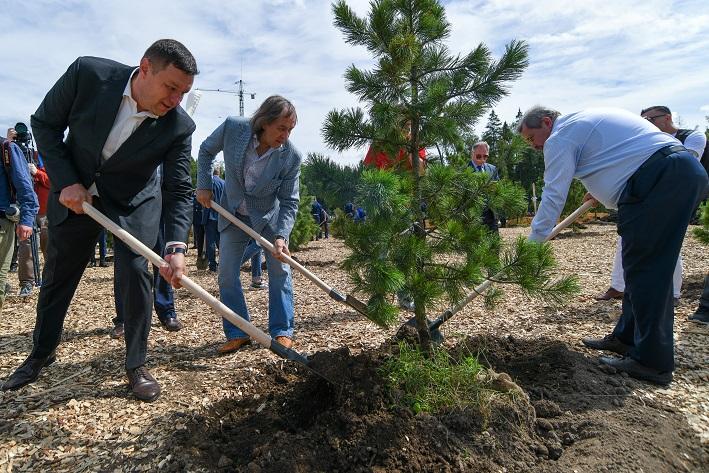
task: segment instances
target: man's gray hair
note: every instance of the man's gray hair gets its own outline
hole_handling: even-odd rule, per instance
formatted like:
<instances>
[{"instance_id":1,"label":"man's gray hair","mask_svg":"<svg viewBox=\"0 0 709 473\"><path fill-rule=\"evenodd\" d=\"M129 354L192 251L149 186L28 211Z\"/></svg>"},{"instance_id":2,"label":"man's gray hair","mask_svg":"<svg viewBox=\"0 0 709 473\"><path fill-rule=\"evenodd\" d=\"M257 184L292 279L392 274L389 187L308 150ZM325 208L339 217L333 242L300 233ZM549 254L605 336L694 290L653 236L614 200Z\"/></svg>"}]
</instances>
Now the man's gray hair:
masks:
<instances>
[{"instance_id":1,"label":"man's gray hair","mask_svg":"<svg viewBox=\"0 0 709 473\"><path fill-rule=\"evenodd\" d=\"M264 125L272 123L282 116L290 117L291 116L297 121L297 116L295 108L291 102L283 97L278 95L274 95L267 98L259 107L250 120L252 130L259 138L262 134Z\"/></svg>"},{"instance_id":2,"label":"man's gray hair","mask_svg":"<svg viewBox=\"0 0 709 473\"><path fill-rule=\"evenodd\" d=\"M542 127L542 120L545 116L551 118L552 124L561 113L552 109L537 105L529 109L520 120L516 127L517 133L521 133L523 125L534 130Z\"/></svg>"},{"instance_id":3,"label":"man's gray hair","mask_svg":"<svg viewBox=\"0 0 709 473\"><path fill-rule=\"evenodd\" d=\"M485 141L479 141L472 145L471 151L473 151L477 148L481 146L484 146L489 149L489 144Z\"/></svg>"}]
</instances>

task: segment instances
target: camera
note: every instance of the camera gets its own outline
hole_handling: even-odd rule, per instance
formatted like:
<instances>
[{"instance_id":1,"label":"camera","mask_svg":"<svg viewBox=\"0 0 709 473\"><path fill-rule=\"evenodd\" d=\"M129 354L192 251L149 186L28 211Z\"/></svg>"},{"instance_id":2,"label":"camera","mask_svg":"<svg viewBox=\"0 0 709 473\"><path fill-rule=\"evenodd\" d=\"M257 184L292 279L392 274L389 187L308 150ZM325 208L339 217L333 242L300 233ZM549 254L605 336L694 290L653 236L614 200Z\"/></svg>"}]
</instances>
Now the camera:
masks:
<instances>
[{"instance_id":1,"label":"camera","mask_svg":"<svg viewBox=\"0 0 709 473\"><path fill-rule=\"evenodd\" d=\"M10 204L8 208L4 211L5 215L5 216L9 221L14 223L18 223L20 219L20 207L15 204Z\"/></svg>"},{"instance_id":2,"label":"camera","mask_svg":"<svg viewBox=\"0 0 709 473\"><path fill-rule=\"evenodd\" d=\"M27 125L22 122L17 122L15 126L16 135L15 142L19 144L23 144L26 147L28 147L30 142L31 142L32 136L28 129Z\"/></svg>"},{"instance_id":3,"label":"camera","mask_svg":"<svg viewBox=\"0 0 709 473\"><path fill-rule=\"evenodd\" d=\"M22 122L18 122L15 126L16 137L15 137L14 141L20 148L24 156L27 163L37 164L36 152L33 146L32 139L32 135L26 124Z\"/></svg>"}]
</instances>

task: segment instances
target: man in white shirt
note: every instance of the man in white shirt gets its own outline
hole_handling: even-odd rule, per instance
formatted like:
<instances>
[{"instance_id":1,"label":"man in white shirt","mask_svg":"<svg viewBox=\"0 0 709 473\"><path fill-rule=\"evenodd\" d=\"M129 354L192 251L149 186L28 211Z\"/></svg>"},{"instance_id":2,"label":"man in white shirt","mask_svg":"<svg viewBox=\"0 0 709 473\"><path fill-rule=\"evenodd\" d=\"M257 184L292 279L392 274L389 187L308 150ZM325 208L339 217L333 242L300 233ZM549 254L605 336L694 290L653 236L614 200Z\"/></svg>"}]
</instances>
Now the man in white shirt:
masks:
<instances>
[{"instance_id":1,"label":"man in white shirt","mask_svg":"<svg viewBox=\"0 0 709 473\"><path fill-rule=\"evenodd\" d=\"M678 139L699 160L703 155L706 144L706 135L699 130L679 129L674 126L670 109L665 106L652 106L641 111L641 117L652 123L662 131ZM625 286L622 263L622 240L618 238L611 276L611 285L605 293L594 297L598 300L622 299ZM673 294L675 307L679 302L682 280L682 259L680 254L673 275Z\"/></svg>"},{"instance_id":2,"label":"man in white shirt","mask_svg":"<svg viewBox=\"0 0 709 473\"><path fill-rule=\"evenodd\" d=\"M623 313L612 334L600 339L583 339L586 346L620 353L624 358L601 357L600 361L637 378L664 385L671 383L674 368L673 333L672 274L694 206L707 193L709 178L699 162L676 140L640 117L624 110L609 108L591 109L563 116L557 111L541 107L533 107L520 120L518 131L535 149L543 150L545 163L545 187L540 208L532 223L531 241L543 241L556 223L563 208L571 182L575 178L580 180L589 192L587 199L595 198L608 208L618 209L618 233L623 239L622 245L626 286L623 302Z\"/></svg>"},{"instance_id":3,"label":"man in white shirt","mask_svg":"<svg viewBox=\"0 0 709 473\"><path fill-rule=\"evenodd\" d=\"M653 124L662 131L676 138L682 142L685 148L694 154L698 160L703 155L707 140L705 134L698 129L692 130L680 130L674 125L671 112L669 108L665 106L652 106L641 111L641 116ZM677 133L681 131L688 132L686 133Z\"/></svg>"}]
</instances>

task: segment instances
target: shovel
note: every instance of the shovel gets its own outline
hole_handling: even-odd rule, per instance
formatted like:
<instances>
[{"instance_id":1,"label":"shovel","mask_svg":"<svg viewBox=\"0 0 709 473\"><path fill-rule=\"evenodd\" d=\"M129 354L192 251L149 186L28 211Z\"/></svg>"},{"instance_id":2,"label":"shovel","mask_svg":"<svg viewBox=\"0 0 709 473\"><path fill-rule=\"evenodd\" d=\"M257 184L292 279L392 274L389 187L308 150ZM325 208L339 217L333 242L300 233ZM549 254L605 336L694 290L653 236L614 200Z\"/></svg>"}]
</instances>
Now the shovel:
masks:
<instances>
[{"instance_id":1,"label":"shovel","mask_svg":"<svg viewBox=\"0 0 709 473\"><path fill-rule=\"evenodd\" d=\"M365 304L349 294L344 295L332 287L328 285L315 275L289 256L284 254L283 258L287 264L300 272L321 289L329 295L332 299L346 304L364 316L370 318ZM258 233L221 206L212 200L210 204L214 210L246 233L263 247L272 252L275 250L273 244L264 238Z\"/></svg>"},{"instance_id":2,"label":"shovel","mask_svg":"<svg viewBox=\"0 0 709 473\"><path fill-rule=\"evenodd\" d=\"M185 275L180 278L180 284L193 294L206 303L222 317L228 320L242 330L258 343L283 358L296 362L312 371L324 379L329 381L326 377L309 366L307 357L295 351L280 344L249 322L238 315L200 286ZM168 264L165 260L155 253L149 248L100 212L89 203L83 201L82 206L85 213L107 229L137 253L148 259L150 263L158 267L162 267Z\"/></svg>"},{"instance_id":3,"label":"shovel","mask_svg":"<svg viewBox=\"0 0 709 473\"><path fill-rule=\"evenodd\" d=\"M487 279L482 283L474 288L471 293L453 307L446 310L435 320L428 325L433 339L443 340L443 336L440 332L439 327L444 323L451 318L469 303L480 295L493 284L493 280L504 275L504 271L498 273L492 278ZM584 213L593 206L593 202L588 200L553 228L549 235L546 237L545 242L552 239ZM405 325L416 326L416 322L415 318L410 318Z\"/></svg>"}]
</instances>

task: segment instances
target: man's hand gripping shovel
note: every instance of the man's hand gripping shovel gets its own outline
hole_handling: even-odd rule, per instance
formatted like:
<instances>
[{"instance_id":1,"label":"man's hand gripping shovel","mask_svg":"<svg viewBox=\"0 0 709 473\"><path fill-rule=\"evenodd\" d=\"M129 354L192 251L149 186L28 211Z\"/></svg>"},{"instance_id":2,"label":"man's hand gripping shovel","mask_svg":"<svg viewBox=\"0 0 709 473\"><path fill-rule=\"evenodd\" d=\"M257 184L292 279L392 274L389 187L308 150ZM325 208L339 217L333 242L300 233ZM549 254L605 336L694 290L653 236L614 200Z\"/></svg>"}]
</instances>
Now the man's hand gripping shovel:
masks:
<instances>
[{"instance_id":1,"label":"man's hand gripping shovel","mask_svg":"<svg viewBox=\"0 0 709 473\"><path fill-rule=\"evenodd\" d=\"M241 329L259 344L281 357L298 363L329 382L335 384L321 373L315 370L310 366L307 357L290 348L285 347L260 330L249 322L239 316L220 301L184 274L180 280L180 284L197 297L203 301L220 315ZM87 202L83 202L82 207L84 212L120 239L134 251L148 259L151 263L159 268L168 264L166 261Z\"/></svg>"}]
</instances>

